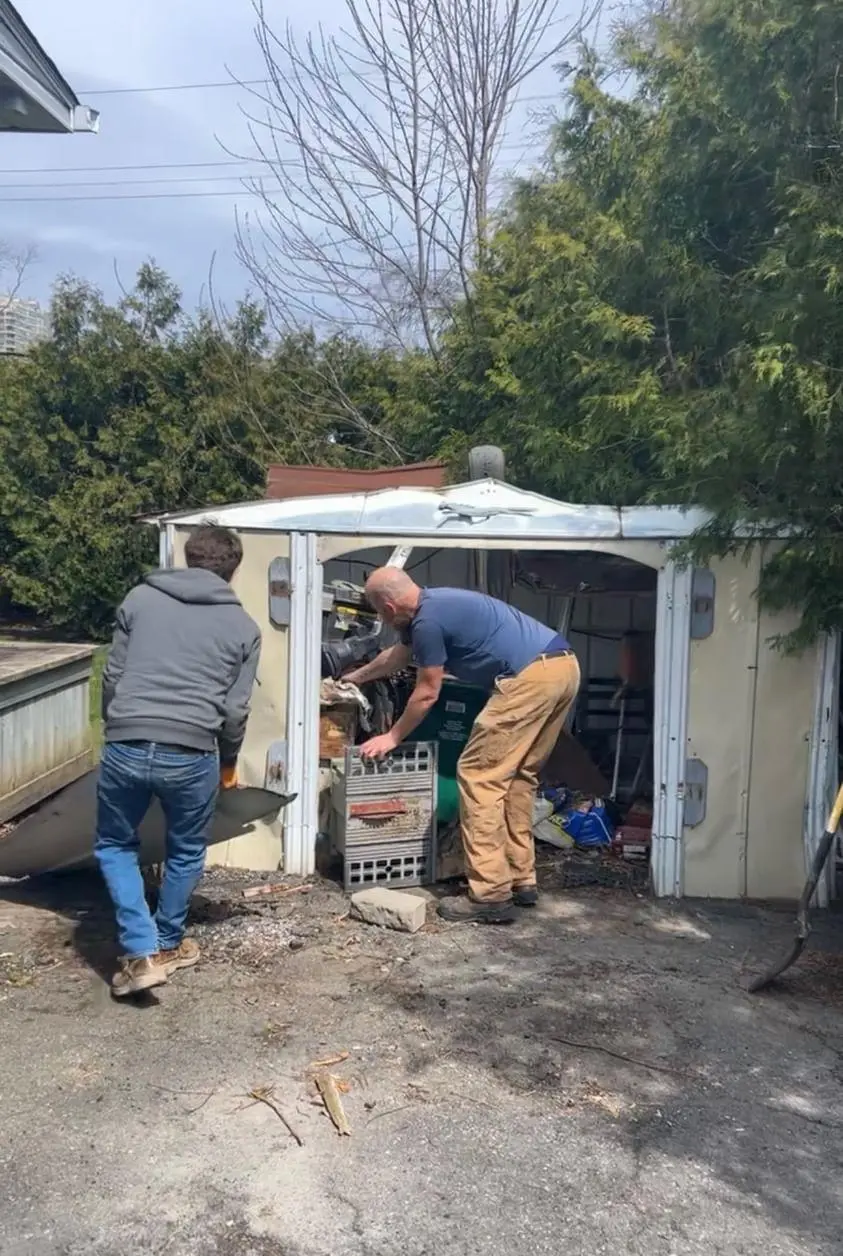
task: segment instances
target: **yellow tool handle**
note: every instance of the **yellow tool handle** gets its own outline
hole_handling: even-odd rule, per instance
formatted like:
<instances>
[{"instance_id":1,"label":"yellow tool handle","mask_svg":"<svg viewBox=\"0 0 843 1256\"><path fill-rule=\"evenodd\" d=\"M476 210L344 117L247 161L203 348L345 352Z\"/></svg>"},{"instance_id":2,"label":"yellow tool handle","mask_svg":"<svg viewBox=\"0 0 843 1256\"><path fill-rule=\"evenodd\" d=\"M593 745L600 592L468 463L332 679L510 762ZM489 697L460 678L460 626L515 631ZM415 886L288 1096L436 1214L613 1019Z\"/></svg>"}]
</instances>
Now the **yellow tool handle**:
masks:
<instances>
[{"instance_id":1,"label":"yellow tool handle","mask_svg":"<svg viewBox=\"0 0 843 1256\"><path fill-rule=\"evenodd\" d=\"M843 814L843 784L841 784L827 822L827 832L836 833L840 825Z\"/></svg>"}]
</instances>

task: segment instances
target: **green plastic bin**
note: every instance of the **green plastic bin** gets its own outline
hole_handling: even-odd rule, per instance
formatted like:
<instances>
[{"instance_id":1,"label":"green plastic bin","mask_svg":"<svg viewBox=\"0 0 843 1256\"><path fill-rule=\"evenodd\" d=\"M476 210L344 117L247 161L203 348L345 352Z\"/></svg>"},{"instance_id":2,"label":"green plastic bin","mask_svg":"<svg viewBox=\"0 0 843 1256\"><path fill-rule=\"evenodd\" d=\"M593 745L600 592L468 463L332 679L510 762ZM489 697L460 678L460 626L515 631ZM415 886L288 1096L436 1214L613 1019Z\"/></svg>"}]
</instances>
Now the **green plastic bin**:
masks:
<instances>
[{"instance_id":1,"label":"green plastic bin","mask_svg":"<svg viewBox=\"0 0 843 1256\"><path fill-rule=\"evenodd\" d=\"M412 741L435 741L438 745L438 798L437 817L440 824L448 824L457 818L459 809L457 778L457 762L468 739L475 720L487 702L489 695L485 689L446 678L436 704L411 736Z\"/></svg>"}]
</instances>

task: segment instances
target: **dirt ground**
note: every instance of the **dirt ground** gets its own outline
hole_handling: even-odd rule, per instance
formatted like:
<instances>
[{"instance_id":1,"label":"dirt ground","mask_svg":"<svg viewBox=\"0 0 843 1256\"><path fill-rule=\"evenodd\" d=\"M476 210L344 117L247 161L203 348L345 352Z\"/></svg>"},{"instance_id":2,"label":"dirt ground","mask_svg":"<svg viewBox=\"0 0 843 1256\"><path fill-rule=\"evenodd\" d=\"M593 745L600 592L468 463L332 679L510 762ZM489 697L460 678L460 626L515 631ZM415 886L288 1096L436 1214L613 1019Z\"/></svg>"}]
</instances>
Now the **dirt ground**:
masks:
<instances>
[{"instance_id":1,"label":"dirt ground","mask_svg":"<svg viewBox=\"0 0 843 1256\"><path fill-rule=\"evenodd\" d=\"M533 1256L545 1253L651 1256L837 1256L843 1244L843 919L820 921L817 946L776 992L750 997L741 982L792 937L787 913L711 905L655 905L633 889L548 889L539 908L506 929L440 925L431 906L427 928L413 937L369 928L348 918L344 894L328 883L272 900L243 900L254 875L211 872L195 904L192 930L203 948L203 962L140 1003L112 1001L105 983L113 962L110 915L95 878L79 876L32 887L0 885L0 1090L2 1094L0 1248L3 1256L113 1256L159 1252L174 1256ZM328 1070L340 1080L351 1137L339 1137L314 1092L314 1065L348 1052ZM256 1087L269 1089L280 1111L247 1097Z\"/></svg>"}]
</instances>

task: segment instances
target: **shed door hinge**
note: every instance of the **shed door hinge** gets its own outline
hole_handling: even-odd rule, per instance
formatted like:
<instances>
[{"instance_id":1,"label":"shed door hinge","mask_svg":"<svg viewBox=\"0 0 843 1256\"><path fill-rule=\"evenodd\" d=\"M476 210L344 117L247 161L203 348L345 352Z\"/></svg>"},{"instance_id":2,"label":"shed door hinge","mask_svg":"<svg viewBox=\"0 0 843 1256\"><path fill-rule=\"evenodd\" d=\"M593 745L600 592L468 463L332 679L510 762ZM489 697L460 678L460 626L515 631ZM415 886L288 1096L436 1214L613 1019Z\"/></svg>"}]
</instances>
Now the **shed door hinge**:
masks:
<instances>
[{"instance_id":1,"label":"shed door hinge","mask_svg":"<svg viewBox=\"0 0 843 1256\"><path fill-rule=\"evenodd\" d=\"M268 747L266 756L265 779L265 788L278 793L286 793L288 772L288 749L286 740L274 740Z\"/></svg>"},{"instance_id":2,"label":"shed door hinge","mask_svg":"<svg viewBox=\"0 0 843 1256\"><path fill-rule=\"evenodd\" d=\"M709 569L700 567L693 570L691 596L690 635L692 639L699 640L711 636L714 627L715 577Z\"/></svg>"},{"instance_id":3,"label":"shed door hinge","mask_svg":"<svg viewBox=\"0 0 843 1256\"><path fill-rule=\"evenodd\" d=\"M686 761L685 768L684 806L683 821L685 827L695 827L702 823L706 814L708 771L707 765L699 758L691 758Z\"/></svg>"},{"instance_id":4,"label":"shed door hinge","mask_svg":"<svg viewBox=\"0 0 843 1256\"><path fill-rule=\"evenodd\" d=\"M290 604L291 593L290 568L289 559L279 557L272 560L269 566L268 575L269 605L269 620L277 628L289 627L291 615Z\"/></svg>"}]
</instances>

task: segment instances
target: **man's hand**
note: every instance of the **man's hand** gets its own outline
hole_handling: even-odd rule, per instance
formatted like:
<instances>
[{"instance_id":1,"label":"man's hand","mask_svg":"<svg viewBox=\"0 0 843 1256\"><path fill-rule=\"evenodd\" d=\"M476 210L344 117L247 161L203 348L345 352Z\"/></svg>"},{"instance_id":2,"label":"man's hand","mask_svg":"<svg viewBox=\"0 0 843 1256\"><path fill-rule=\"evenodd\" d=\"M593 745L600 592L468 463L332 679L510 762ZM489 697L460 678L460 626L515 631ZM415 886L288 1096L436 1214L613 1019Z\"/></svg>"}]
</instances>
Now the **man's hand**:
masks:
<instances>
[{"instance_id":1,"label":"man's hand","mask_svg":"<svg viewBox=\"0 0 843 1256\"><path fill-rule=\"evenodd\" d=\"M403 713L390 732L371 739L360 747L361 756L366 759L382 758L388 755L412 733L435 704L439 696L444 676L444 667L419 668L415 688Z\"/></svg>"},{"instance_id":2,"label":"man's hand","mask_svg":"<svg viewBox=\"0 0 843 1256\"><path fill-rule=\"evenodd\" d=\"M360 754L365 759L382 759L394 751L399 743L392 731L382 735L377 736L364 743L360 748Z\"/></svg>"},{"instance_id":3,"label":"man's hand","mask_svg":"<svg viewBox=\"0 0 843 1256\"><path fill-rule=\"evenodd\" d=\"M239 782L238 779L237 765L236 761L232 763L222 764L220 770L220 788L224 790L236 788Z\"/></svg>"},{"instance_id":4,"label":"man's hand","mask_svg":"<svg viewBox=\"0 0 843 1256\"><path fill-rule=\"evenodd\" d=\"M370 662L343 675L341 679L357 685L360 685L390 676L405 669L411 661L411 649L403 644L397 643L382 651Z\"/></svg>"}]
</instances>

